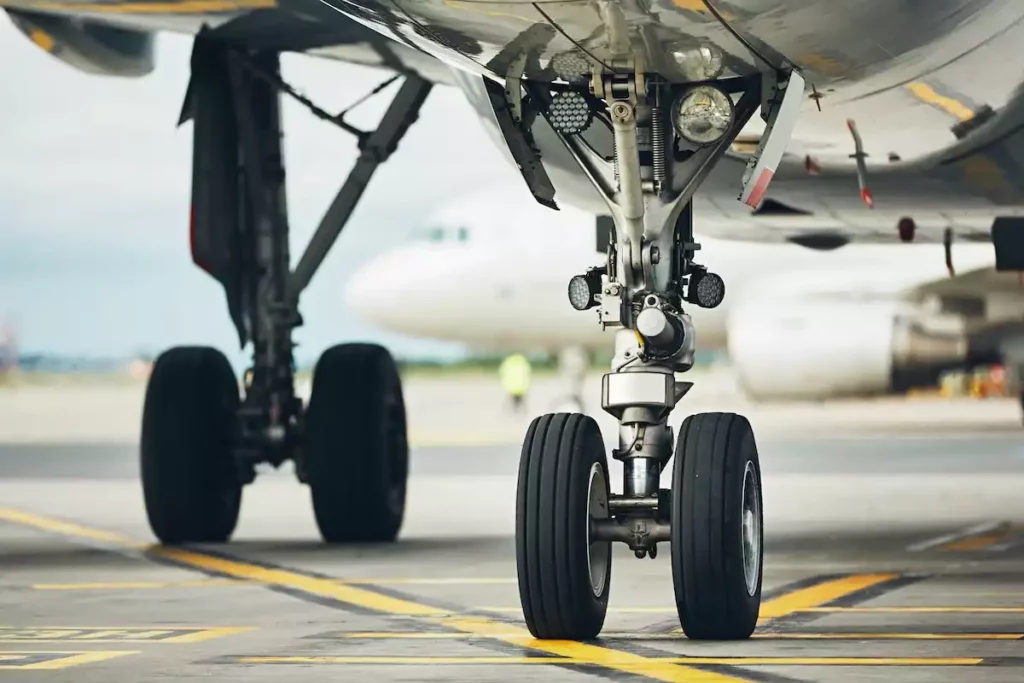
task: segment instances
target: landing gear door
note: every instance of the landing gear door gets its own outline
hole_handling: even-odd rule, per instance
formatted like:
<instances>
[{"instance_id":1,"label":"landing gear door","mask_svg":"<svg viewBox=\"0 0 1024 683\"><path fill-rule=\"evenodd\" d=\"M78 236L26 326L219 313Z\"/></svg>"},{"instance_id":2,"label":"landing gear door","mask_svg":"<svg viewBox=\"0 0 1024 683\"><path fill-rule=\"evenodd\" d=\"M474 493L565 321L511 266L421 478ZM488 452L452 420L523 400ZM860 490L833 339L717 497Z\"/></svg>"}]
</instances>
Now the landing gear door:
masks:
<instances>
[{"instance_id":1,"label":"landing gear door","mask_svg":"<svg viewBox=\"0 0 1024 683\"><path fill-rule=\"evenodd\" d=\"M241 342L246 343L241 320L240 246L239 239L242 199L238 129L234 109L227 51L201 38L196 39L191 61L192 74L182 118L193 120L193 161L190 227L190 247L194 263L224 286L232 319L239 331Z\"/></svg>"},{"instance_id":2,"label":"landing gear door","mask_svg":"<svg viewBox=\"0 0 1024 683\"><path fill-rule=\"evenodd\" d=\"M770 110L766 129L756 152L751 158L744 175L740 201L754 208L759 206L765 195L768 187L791 139L802 103L805 81L797 71L791 71L786 81L778 82L775 93L768 103Z\"/></svg>"}]
</instances>

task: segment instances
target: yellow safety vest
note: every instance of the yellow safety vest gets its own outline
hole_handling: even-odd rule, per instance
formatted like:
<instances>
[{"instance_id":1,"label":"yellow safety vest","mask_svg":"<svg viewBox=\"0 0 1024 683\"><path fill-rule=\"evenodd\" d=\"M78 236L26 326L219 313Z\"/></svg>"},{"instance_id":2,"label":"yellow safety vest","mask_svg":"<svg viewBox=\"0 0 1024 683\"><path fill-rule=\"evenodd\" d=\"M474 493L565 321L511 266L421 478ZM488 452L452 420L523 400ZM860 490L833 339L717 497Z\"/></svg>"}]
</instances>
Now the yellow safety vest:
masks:
<instances>
[{"instance_id":1,"label":"yellow safety vest","mask_svg":"<svg viewBox=\"0 0 1024 683\"><path fill-rule=\"evenodd\" d=\"M524 395L528 390L530 379L531 367L527 358L520 354L515 354L506 358L502 363L499 369L500 380L503 388L509 395Z\"/></svg>"}]
</instances>

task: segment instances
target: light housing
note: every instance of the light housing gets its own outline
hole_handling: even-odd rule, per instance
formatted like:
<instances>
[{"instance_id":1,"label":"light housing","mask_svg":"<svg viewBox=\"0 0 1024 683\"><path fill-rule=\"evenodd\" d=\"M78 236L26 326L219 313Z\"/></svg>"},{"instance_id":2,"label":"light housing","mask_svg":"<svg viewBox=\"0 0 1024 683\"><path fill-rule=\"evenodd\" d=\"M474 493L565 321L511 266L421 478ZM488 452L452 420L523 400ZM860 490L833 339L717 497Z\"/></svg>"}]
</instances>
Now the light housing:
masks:
<instances>
[{"instance_id":1,"label":"light housing","mask_svg":"<svg viewBox=\"0 0 1024 683\"><path fill-rule=\"evenodd\" d=\"M557 93L552 97L548 109L548 117L552 126L559 132L566 134L578 134L584 132L591 124L593 120L593 112L586 98L580 93L568 90Z\"/></svg>"},{"instance_id":2,"label":"light housing","mask_svg":"<svg viewBox=\"0 0 1024 683\"><path fill-rule=\"evenodd\" d=\"M601 276L604 268L592 268L582 275L577 275L570 279L567 290L569 300L574 309L581 311L589 309L598 305L597 296L601 291Z\"/></svg>"},{"instance_id":3,"label":"light housing","mask_svg":"<svg viewBox=\"0 0 1024 683\"><path fill-rule=\"evenodd\" d=\"M718 87L705 84L693 87L683 93L675 102L672 109L672 120L677 133L685 140L697 146L706 146L719 141L729 130L734 118L734 107L731 97Z\"/></svg>"},{"instance_id":4,"label":"light housing","mask_svg":"<svg viewBox=\"0 0 1024 683\"><path fill-rule=\"evenodd\" d=\"M714 308L721 304L725 296L725 282L719 275L700 268L689 277L686 300L703 308Z\"/></svg>"}]
</instances>

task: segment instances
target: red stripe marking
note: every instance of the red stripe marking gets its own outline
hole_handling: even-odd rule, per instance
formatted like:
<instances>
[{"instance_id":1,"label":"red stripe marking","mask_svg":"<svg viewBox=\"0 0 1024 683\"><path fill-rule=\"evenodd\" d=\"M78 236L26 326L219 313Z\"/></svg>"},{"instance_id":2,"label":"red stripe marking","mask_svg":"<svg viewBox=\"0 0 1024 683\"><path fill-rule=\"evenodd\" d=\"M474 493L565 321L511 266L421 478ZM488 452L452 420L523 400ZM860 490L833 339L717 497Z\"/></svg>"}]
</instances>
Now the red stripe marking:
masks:
<instances>
[{"instance_id":1,"label":"red stripe marking","mask_svg":"<svg viewBox=\"0 0 1024 683\"><path fill-rule=\"evenodd\" d=\"M770 169L764 169L756 182L752 191L745 203L755 209L761 202L766 192L768 186L774 175L774 171Z\"/></svg>"},{"instance_id":2,"label":"red stripe marking","mask_svg":"<svg viewBox=\"0 0 1024 683\"><path fill-rule=\"evenodd\" d=\"M861 197L865 204L870 208L874 208L873 196L868 188L864 188L861 192Z\"/></svg>"}]
</instances>

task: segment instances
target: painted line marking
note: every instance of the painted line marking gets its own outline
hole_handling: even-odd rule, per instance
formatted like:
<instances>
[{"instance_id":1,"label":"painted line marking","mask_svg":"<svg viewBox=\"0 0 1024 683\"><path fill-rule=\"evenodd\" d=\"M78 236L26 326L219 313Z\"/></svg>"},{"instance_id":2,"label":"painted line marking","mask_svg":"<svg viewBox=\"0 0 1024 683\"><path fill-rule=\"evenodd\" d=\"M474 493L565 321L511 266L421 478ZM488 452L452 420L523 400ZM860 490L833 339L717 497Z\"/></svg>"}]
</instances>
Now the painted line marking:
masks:
<instances>
[{"instance_id":1,"label":"painted line marking","mask_svg":"<svg viewBox=\"0 0 1024 683\"><path fill-rule=\"evenodd\" d=\"M897 657L774 657L766 656L744 657L677 657L645 657L650 664L726 665L731 666L966 666L974 666L984 663L985 659L976 657L949 658ZM456 665L551 664L588 665L594 663L591 659L568 657L439 657L336 656L252 656L232 659L235 663L256 664L358 664ZM684 680L702 680L699 676ZM620 653L626 663L627 653ZM651 676L646 672L641 675Z\"/></svg>"},{"instance_id":2,"label":"painted line marking","mask_svg":"<svg viewBox=\"0 0 1024 683\"><path fill-rule=\"evenodd\" d=\"M138 654L138 651L91 651L87 652L77 651L0 651L0 670L56 670L108 660L128 655Z\"/></svg>"},{"instance_id":3,"label":"painted line marking","mask_svg":"<svg viewBox=\"0 0 1024 683\"><path fill-rule=\"evenodd\" d=\"M37 642L58 641L119 642L198 642L254 630L254 627L166 627L162 626L144 627L63 627L59 626L31 627L20 627L0 626L0 642L20 642L33 641Z\"/></svg>"},{"instance_id":4,"label":"painted line marking","mask_svg":"<svg viewBox=\"0 0 1024 683\"><path fill-rule=\"evenodd\" d=\"M240 579L208 579L187 581L152 581L61 583L50 583L34 584L30 587L35 590L61 591L94 590L135 590L221 586L266 586L264 582ZM332 580L336 583L344 585L419 585L516 584L518 579L512 578L382 578L380 579L356 579Z\"/></svg>"},{"instance_id":5,"label":"painted line marking","mask_svg":"<svg viewBox=\"0 0 1024 683\"><path fill-rule=\"evenodd\" d=\"M763 602L760 608L758 624L762 625L766 622L802 612L811 611L807 608L819 606L871 587L900 578L900 574L890 573L882 574L858 574L831 579L827 579L815 584L794 590ZM621 608L608 608L609 613L634 614L676 614L675 607L625 607ZM474 609L479 611L497 613L521 613L521 607L483 606ZM673 626L668 633L682 633L680 626Z\"/></svg>"},{"instance_id":6,"label":"painted line marking","mask_svg":"<svg viewBox=\"0 0 1024 683\"><path fill-rule=\"evenodd\" d=\"M762 604L758 620L759 624L828 603L859 591L899 578L899 574L885 573L883 574L857 574L826 581L779 596Z\"/></svg>"},{"instance_id":7,"label":"painted line marking","mask_svg":"<svg viewBox=\"0 0 1024 683\"><path fill-rule=\"evenodd\" d=\"M1000 522L984 522L950 533L927 539L923 541L908 546L907 550L911 552L919 552L959 542L968 538L990 534L1000 527L1004 523Z\"/></svg>"},{"instance_id":8,"label":"painted line marking","mask_svg":"<svg viewBox=\"0 0 1024 683\"><path fill-rule=\"evenodd\" d=\"M956 551L993 550L1000 545L1005 545L1009 538L1013 528L1008 522L1000 525L990 533L978 535L940 546L939 550L950 551Z\"/></svg>"},{"instance_id":9,"label":"painted line marking","mask_svg":"<svg viewBox=\"0 0 1024 683\"><path fill-rule=\"evenodd\" d=\"M784 633L755 633L751 638L765 640L1024 640L1024 633L891 633L857 632L848 633L838 632L815 632L809 633L788 632ZM439 633L423 632L354 632L325 634L319 637L358 640L373 640L377 639L392 640L448 640L471 640L477 637L472 634L444 632ZM600 634L599 641L616 641L623 640L656 642L670 640L688 640L682 633L649 633L645 632L633 633L608 632ZM512 632L505 634L510 638L516 636Z\"/></svg>"},{"instance_id":10,"label":"painted line marking","mask_svg":"<svg viewBox=\"0 0 1024 683\"><path fill-rule=\"evenodd\" d=\"M541 640L534 639L525 628L517 628L485 618L452 615L449 611L326 579L304 575L284 569L262 567L239 560L211 556L185 549L160 546L142 546L151 556L173 561L186 567L219 574L227 577L261 581L278 587L299 591L311 596L387 614L418 617L427 623L524 647L558 657L585 661L589 664L662 681L692 683L745 683L747 679L685 666L683 662L662 661L581 642ZM123 536L17 510L0 509L0 518L46 531L92 540L104 539L119 546L140 549L139 542ZM517 635L511 638L506 635L510 630Z\"/></svg>"},{"instance_id":11,"label":"painted line marking","mask_svg":"<svg viewBox=\"0 0 1024 683\"><path fill-rule=\"evenodd\" d=\"M107 582L66 583L50 583L34 584L30 587L35 590L48 591L101 590L120 590L153 589L188 587L220 586L227 585L252 585L252 582L233 579L208 579L206 580L182 581L177 582L169 581L161 581Z\"/></svg>"},{"instance_id":12,"label":"painted line marking","mask_svg":"<svg viewBox=\"0 0 1024 683\"><path fill-rule=\"evenodd\" d=\"M677 614L676 607L608 607L608 613L629 614ZM512 613L522 615L522 606L480 606L471 608L471 612Z\"/></svg>"},{"instance_id":13,"label":"painted line marking","mask_svg":"<svg viewBox=\"0 0 1024 683\"><path fill-rule=\"evenodd\" d=\"M77 524L61 520L42 517L34 514L8 508L0 508L0 520L37 528L61 535L82 538L94 541L135 548L142 548L146 547L128 537L119 533L85 527Z\"/></svg>"},{"instance_id":14,"label":"painted line marking","mask_svg":"<svg viewBox=\"0 0 1024 683\"><path fill-rule=\"evenodd\" d=\"M926 606L900 607L819 607L809 608L801 611L816 613L942 613L1024 613L1024 606L1004 607L939 606Z\"/></svg>"},{"instance_id":15,"label":"painted line marking","mask_svg":"<svg viewBox=\"0 0 1024 683\"><path fill-rule=\"evenodd\" d=\"M513 585L518 583L518 579L514 577L510 578L392 578L370 579L346 579L339 582L352 585L463 585L472 584L477 585L504 584Z\"/></svg>"}]
</instances>

